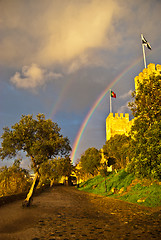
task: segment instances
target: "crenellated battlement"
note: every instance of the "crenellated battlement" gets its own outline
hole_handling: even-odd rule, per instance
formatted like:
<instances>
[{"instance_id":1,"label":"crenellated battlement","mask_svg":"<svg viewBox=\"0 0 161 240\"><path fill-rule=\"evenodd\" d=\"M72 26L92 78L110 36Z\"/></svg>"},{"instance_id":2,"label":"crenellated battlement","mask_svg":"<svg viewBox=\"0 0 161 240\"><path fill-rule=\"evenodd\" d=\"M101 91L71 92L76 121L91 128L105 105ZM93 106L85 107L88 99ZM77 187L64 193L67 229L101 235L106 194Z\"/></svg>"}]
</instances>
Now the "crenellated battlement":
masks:
<instances>
[{"instance_id":1,"label":"crenellated battlement","mask_svg":"<svg viewBox=\"0 0 161 240\"><path fill-rule=\"evenodd\" d=\"M111 118L115 118L116 119L121 118L121 119L125 118L125 119L129 120L129 113L125 113L125 115L122 113L114 113L116 114L110 113L108 117Z\"/></svg>"},{"instance_id":2,"label":"crenellated battlement","mask_svg":"<svg viewBox=\"0 0 161 240\"><path fill-rule=\"evenodd\" d=\"M151 74L160 75L161 75L161 65L157 64L155 67L155 64L151 63L146 67L148 68L143 69L143 71L139 73L139 75L134 78L135 86L136 93L137 91L139 82L141 82L144 80L142 79L147 79L147 80L149 79Z\"/></svg>"},{"instance_id":3,"label":"crenellated battlement","mask_svg":"<svg viewBox=\"0 0 161 240\"><path fill-rule=\"evenodd\" d=\"M116 134L123 134L128 135L129 133L134 120L134 119L130 121L129 118L129 114L125 112L125 116L123 113L114 113L116 114L110 113L106 119L106 140L108 140L113 136ZM144 78L145 79L149 80L150 79L150 75L155 74L157 77L157 75L161 75L161 65L157 64L155 67L155 64L151 63L146 67L148 68L143 69L143 71L139 73L139 75L134 78L135 84L135 89L137 93L137 90L139 82L142 82Z\"/></svg>"},{"instance_id":4,"label":"crenellated battlement","mask_svg":"<svg viewBox=\"0 0 161 240\"><path fill-rule=\"evenodd\" d=\"M106 119L106 140L108 140L113 136L116 134L123 134L128 135L128 134L131 128L132 122L133 121L129 121L129 114L127 113L125 113L125 115L122 113L114 113L116 114L110 113Z\"/></svg>"}]
</instances>

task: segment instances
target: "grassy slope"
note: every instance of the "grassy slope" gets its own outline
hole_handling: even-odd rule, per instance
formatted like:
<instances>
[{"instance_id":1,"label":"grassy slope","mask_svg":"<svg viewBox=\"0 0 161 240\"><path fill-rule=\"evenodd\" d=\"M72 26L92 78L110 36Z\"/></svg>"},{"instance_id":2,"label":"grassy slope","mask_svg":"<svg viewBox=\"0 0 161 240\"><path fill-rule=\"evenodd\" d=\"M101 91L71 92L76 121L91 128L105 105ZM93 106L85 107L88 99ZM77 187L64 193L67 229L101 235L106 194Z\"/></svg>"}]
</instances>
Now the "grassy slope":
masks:
<instances>
[{"instance_id":1,"label":"grassy slope","mask_svg":"<svg viewBox=\"0 0 161 240\"><path fill-rule=\"evenodd\" d=\"M151 207L160 206L161 204L161 185L158 183L154 181L153 182L149 180L140 180L135 178L133 174L128 174L125 170L121 170L117 173L110 173L106 178L106 183L107 193L105 190L105 178L100 175L88 180L80 185L79 190L87 191L88 192L116 198L130 202L137 203L142 205Z\"/></svg>"}]
</instances>

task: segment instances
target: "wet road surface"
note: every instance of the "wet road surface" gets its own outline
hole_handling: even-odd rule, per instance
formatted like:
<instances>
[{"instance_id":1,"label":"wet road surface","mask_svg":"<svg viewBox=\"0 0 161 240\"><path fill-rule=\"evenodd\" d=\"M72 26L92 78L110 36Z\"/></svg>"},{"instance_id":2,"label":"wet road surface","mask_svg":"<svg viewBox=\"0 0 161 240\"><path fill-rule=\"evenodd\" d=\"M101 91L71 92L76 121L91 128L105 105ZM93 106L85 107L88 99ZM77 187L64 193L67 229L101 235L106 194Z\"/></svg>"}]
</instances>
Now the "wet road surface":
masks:
<instances>
[{"instance_id":1,"label":"wet road surface","mask_svg":"<svg viewBox=\"0 0 161 240\"><path fill-rule=\"evenodd\" d=\"M8 240L12 239L21 240L38 240L42 239L51 240L57 239L70 240L72 239L77 240L82 239L86 240L91 239L95 240L114 239L121 239L126 240L131 239L135 240L140 239L140 240L161 239L161 208L151 209L153 208L144 207L118 200L79 191L73 187L56 186L52 189L34 198L32 207L23 209L21 206L21 201L17 201L0 207L0 240Z\"/></svg>"}]
</instances>

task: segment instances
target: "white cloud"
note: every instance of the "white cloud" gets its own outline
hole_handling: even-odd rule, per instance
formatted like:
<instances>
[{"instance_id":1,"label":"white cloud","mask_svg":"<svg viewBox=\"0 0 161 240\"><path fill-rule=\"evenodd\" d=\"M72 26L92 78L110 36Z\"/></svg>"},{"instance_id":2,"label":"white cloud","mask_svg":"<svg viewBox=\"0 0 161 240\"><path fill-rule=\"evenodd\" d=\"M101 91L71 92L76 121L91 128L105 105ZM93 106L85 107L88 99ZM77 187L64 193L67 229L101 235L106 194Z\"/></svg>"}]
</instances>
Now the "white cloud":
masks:
<instances>
[{"instance_id":1,"label":"white cloud","mask_svg":"<svg viewBox=\"0 0 161 240\"><path fill-rule=\"evenodd\" d=\"M20 67L20 65L28 65L35 62L43 66L50 66L56 63L61 63L72 61L71 68L78 68L79 63L73 63L73 59L78 58L83 54L90 56L91 61L93 56L89 52L98 49L104 49L111 50L117 54L118 46L120 50L126 47L123 52L128 52L139 44L140 33L143 32L150 42L159 36L158 32L160 21L160 15L161 5L159 1L144 0L137 1L133 0L114 0L88 0L84 1L76 0L53 0L55 1L47 0L32 1L18 0L11 1L9 0L0 0L0 7L1 11L0 20L0 63L6 65ZM110 59L112 57L107 57L106 62Z\"/></svg>"},{"instance_id":2,"label":"white cloud","mask_svg":"<svg viewBox=\"0 0 161 240\"><path fill-rule=\"evenodd\" d=\"M126 113L130 112L130 108L128 106L129 101L128 101L124 104L126 105L121 106L118 110L117 112L120 113Z\"/></svg>"},{"instance_id":3,"label":"white cloud","mask_svg":"<svg viewBox=\"0 0 161 240\"><path fill-rule=\"evenodd\" d=\"M90 64L88 58L88 56L84 54L77 58L72 60L68 65L67 67L67 71L69 74L74 72L76 71L85 65L89 65Z\"/></svg>"},{"instance_id":4,"label":"white cloud","mask_svg":"<svg viewBox=\"0 0 161 240\"><path fill-rule=\"evenodd\" d=\"M1 13L0 30L1 35L0 44L0 60L3 59L3 63L9 63L12 65L19 63L25 65L32 61L42 65L50 65L56 62L63 63L71 60L76 57L80 57L80 55L85 53L90 49L103 47L112 48L118 44L117 33L115 32L115 38L111 39L111 33L114 34L112 23L114 16L119 16L118 12L119 10L118 4L114 1L108 0L98 0L82 1L78 0L50 1L45 1L39 0L39 6L37 6L37 1L32 1L28 3L25 1L19 1L15 0L13 3L7 0L0 2Z\"/></svg>"},{"instance_id":5,"label":"white cloud","mask_svg":"<svg viewBox=\"0 0 161 240\"><path fill-rule=\"evenodd\" d=\"M121 99L125 99L131 97L131 95L133 91L132 90L128 90L130 91L118 97Z\"/></svg>"},{"instance_id":6,"label":"white cloud","mask_svg":"<svg viewBox=\"0 0 161 240\"><path fill-rule=\"evenodd\" d=\"M34 89L38 87L42 87L48 81L54 78L55 79L62 77L62 75L58 73L49 72L49 73L38 65L34 63L33 62L30 66L26 66L22 67L22 72L16 72L14 76L10 79L13 84L17 87L19 88L30 89Z\"/></svg>"},{"instance_id":7,"label":"white cloud","mask_svg":"<svg viewBox=\"0 0 161 240\"><path fill-rule=\"evenodd\" d=\"M85 52L87 49L92 48L100 47L104 45L107 45L109 41L107 33L111 27L111 23L114 13L117 12L117 6L114 2L104 1L101 2L97 0L80 3L77 1L72 1L67 5L61 3L61 10L60 15L56 21L52 18L48 19L47 26L48 24L48 31L45 37L45 41L43 47L40 52L40 59L47 63L55 60L60 62L67 61ZM51 19L52 19L54 24L51 24ZM49 10L49 16L51 13Z\"/></svg>"}]
</instances>

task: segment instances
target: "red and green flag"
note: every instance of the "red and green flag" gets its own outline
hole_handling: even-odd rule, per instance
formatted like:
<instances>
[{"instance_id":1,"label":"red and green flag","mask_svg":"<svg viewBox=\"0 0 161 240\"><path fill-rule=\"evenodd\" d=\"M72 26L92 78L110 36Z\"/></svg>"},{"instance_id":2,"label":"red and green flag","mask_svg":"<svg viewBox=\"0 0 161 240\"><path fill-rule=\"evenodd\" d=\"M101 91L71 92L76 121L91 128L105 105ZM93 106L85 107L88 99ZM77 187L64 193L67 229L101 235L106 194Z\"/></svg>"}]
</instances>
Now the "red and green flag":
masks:
<instances>
[{"instance_id":1,"label":"red and green flag","mask_svg":"<svg viewBox=\"0 0 161 240\"><path fill-rule=\"evenodd\" d=\"M116 93L114 93L111 89L111 97L116 98Z\"/></svg>"}]
</instances>

